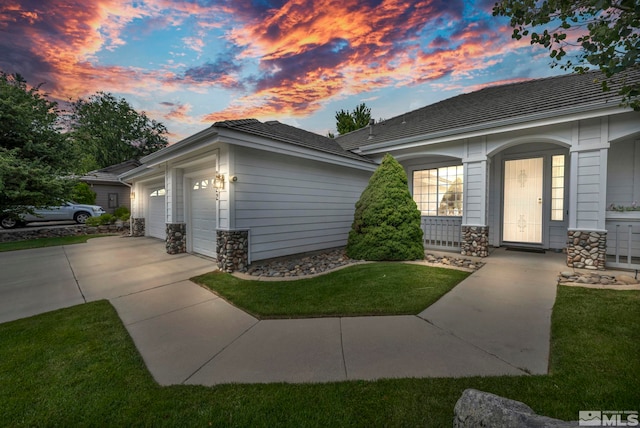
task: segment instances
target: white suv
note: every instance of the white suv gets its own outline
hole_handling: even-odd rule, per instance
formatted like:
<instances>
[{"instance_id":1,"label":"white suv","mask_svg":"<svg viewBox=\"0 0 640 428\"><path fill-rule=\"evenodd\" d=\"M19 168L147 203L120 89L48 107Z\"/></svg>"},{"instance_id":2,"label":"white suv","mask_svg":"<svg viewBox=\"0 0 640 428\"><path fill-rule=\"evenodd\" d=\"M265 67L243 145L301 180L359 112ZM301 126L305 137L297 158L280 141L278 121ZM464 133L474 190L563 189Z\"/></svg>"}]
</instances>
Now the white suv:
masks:
<instances>
[{"instance_id":1,"label":"white suv","mask_svg":"<svg viewBox=\"0 0 640 428\"><path fill-rule=\"evenodd\" d=\"M99 216L106 213L101 206L79 204L72 202L67 202L60 206L37 209L34 210L34 214L7 215L0 217L0 225L2 228L9 229L31 222L73 220L83 225L89 217L95 216Z\"/></svg>"}]
</instances>

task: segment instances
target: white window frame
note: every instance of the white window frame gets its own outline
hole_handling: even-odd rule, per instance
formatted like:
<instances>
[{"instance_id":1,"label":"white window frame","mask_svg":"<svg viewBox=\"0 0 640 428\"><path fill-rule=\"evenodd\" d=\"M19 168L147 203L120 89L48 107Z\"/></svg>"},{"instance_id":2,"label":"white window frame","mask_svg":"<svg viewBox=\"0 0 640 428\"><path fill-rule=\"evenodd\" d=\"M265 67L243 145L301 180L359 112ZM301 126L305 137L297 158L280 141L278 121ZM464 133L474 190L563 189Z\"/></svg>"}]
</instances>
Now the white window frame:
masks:
<instances>
[{"instance_id":1,"label":"white window frame","mask_svg":"<svg viewBox=\"0 0 640 428\"><path fill-rule=\"evenodd\" d=\"M422 216L429 217L462 217L463 213L464 197L464 166L461 164L452 165L416 170L413 171L413 198L421 212ZM424 183L424 179L429 180L428 174L431 174L431 180L435 179L437 184Z\"/></svg>"}]
</instances>

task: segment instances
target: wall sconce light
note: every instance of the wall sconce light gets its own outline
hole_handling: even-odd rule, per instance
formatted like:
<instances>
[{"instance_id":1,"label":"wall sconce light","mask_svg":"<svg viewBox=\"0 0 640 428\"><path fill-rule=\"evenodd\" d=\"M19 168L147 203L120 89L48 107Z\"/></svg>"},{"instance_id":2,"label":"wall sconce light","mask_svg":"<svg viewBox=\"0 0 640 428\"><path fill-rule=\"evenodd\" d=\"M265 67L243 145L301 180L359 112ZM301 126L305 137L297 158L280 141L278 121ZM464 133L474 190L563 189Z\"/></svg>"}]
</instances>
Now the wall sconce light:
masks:
<instances>
[{"instance_id":1,"label":"wall sconce light","mask_svg":"<svg viewBox=\"0 0 640 428\"><path fill-rule=\"evenodd\" d=\"M224 175L222 174L217 173L214 179L213 185L216 190L223 190L224 188L225 182L224 184L225 178L224 180Z\"/></svg>"},{"instance_id":2,"label":"wall sconce light","mask_svg":"<svg viewBox=\"0 0 640 428\"><path fill-rule=\"evenodd\" d=\"M130 199L133 200L135 199L135 192L132 191L130 195Z\"/></svg>"}]
</instances>

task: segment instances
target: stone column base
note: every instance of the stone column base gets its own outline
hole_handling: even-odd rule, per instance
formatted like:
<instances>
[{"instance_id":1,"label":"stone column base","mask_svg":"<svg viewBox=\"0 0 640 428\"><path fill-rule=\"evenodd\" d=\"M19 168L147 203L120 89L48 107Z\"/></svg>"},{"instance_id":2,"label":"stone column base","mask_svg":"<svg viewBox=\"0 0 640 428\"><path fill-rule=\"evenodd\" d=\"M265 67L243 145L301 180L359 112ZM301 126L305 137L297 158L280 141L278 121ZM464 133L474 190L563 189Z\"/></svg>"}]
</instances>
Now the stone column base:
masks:
<instances>
[{"instance_id":1,"label":"stone column base","mask_svg":"<svg viewBox=\"0 0 640 428\"><path fill-rule=\"evenodd\" d=\"M569 230L567 244L567 266L575 268L582 268L592 270L604 270L606 261L606 249L607 231L587 231Z\"/></svg>"},{"instance_id":2,"label":"stone column base","mask_svg":"<svg viewBox=\"0 0 640 428\"><path fill-rule=\"evenodd\" d=\"M489 254L488 242L489 243L489 226L464 226L463 224L461 232L461 255L480 257L487 257Z\"/></svg>"},{"instance_id":3,"label":"stone column base","mask_svg":"<svg viewBox=\"0 0 640 428\"><path fill-rule=\"evenodd\" d=\"M133 218L131 234L131 236L138 237L145 236L145 218Z\"/></svg>"},{"instance_id":4,"label":"stone column base","mask_svg":"<svg viewBox=\"0 0 640 428\"><path fill-rule=\"evenodd\" d=\"M166 226L166 249L168 254L175 254L186 253L186 224L182 223L167 223Z\"/></svg>"},{"instance_id":5,"label":"stone column base","mask_svg":"<svg viewBox=\"0 0 640 428\"><path fill-rule=\"evenodd\" d=\"M249 230L216 230L216 244L217 262L218 268L222 271L231 273L235 271L246 272L248 267L249 241Z\"/></svg>"}]
</instances>

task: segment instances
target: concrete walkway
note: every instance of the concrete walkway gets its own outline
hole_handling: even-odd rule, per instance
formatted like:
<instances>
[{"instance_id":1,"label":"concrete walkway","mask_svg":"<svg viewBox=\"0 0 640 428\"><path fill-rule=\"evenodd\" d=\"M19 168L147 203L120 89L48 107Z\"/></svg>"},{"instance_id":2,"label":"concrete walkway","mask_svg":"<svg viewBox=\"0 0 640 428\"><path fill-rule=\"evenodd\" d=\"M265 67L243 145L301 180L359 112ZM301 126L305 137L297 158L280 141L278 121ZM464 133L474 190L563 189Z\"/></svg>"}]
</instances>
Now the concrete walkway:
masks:
<instances>
[{"instance_id":1,"label":"concrete walkway","mask_svg":"<svg viewBox=\"0 0 640 428\"><path fill-rule=\"evenodd\" d=\"M215 269L214 261L186 254L170 256L165 253L164 243L154 239L110 237L91 240L86 244L0 253L0 323L97 299L109 299L116 309L155 379L162 385L285 382L315 382L406 377L449 377L541 374L547 372L551 310L555 299L556 277L564 265L562 254L536 254L512 252L500 249L484 260L487 264L418 316L366 317L260 321L186 279Z\"/></svg>"}]
</instances>

